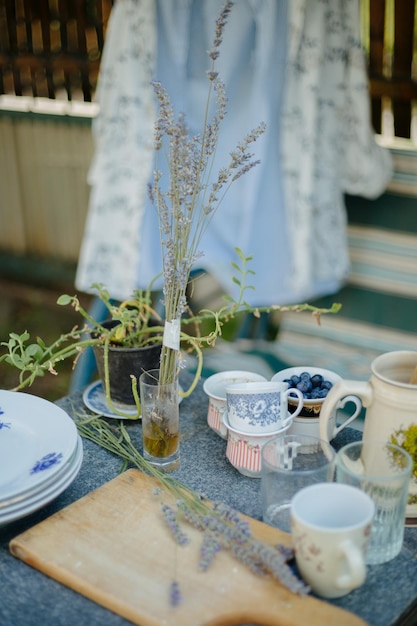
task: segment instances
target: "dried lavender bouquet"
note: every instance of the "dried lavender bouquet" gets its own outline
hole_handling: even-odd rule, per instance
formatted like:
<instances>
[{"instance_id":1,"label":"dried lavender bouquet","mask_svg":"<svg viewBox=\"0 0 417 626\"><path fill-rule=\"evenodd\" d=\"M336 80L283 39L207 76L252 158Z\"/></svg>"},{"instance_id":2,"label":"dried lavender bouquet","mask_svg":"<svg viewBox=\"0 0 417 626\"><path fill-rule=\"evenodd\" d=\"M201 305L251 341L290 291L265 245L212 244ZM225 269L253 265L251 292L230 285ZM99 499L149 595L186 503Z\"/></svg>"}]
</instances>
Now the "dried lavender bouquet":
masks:
<instances>
[{"instance_id":1,"label":"dried lavender bouquet","mask_svg":"<svg viewBox=\"0 0 417 626\"><path fill-rule=\"evenodd\" d=\"M184 116L180 113L176 119L169 95L159 82L154 82L154 89L159 105L159 114L155 126L156 169L154 173L153 182L149 187L149 196L157 209L163 264L163 288L165 311L165 335L162 350L160 369L160 384L171 383L177 372L181 318L187 307L186 291L192 267L202 255L200 245L202 237L231 184L259 163L250 151L251 146L264 132L265 124L261 123L242 140L231 153L228 162L212 180L213 164L221 127L227 113L225 88L215 68L227 19L234 3L227 1L216 22L215 36L212 47L208 52L212 67L207 71L208 91L202 133L191 137ZM169 176L167 187L163 188L163 178L157 163L161 152L167 161ZM209 119L209 114L214 98L216 102L214 115Z\"/></svg>"}]
</instances>

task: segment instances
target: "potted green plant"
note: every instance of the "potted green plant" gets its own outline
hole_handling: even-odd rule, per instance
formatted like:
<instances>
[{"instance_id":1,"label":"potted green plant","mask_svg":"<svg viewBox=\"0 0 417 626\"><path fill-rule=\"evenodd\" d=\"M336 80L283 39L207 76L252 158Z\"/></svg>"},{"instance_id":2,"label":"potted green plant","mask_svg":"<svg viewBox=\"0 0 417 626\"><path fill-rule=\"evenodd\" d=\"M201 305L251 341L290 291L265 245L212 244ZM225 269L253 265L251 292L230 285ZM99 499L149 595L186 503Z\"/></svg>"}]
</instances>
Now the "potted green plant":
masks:
<instances>
[{"instance_id":1,"label":"potted green plant","mask_svg":"<svg viewBox=\"0 0 417 626\"><path fill-rule=\"evenodd\" d=\"M107 311L106 319L100 323L95 320L88 322L90 326L89 335L92 339L99 339L92 346L99 374L106 392L107 401L114 409L118 407L123 411L125 406L129 407L136 404L131 378L131 374L136 374L159 366L163 325L163 320L152 306L152 297L151 286L144 292L138 290L134 292L131 299L118 303L112 301L108 292L103 285L95 285L99 297ZM85 311L80 309L77 296L64 296L59 299L58 304L72 304L85 315Z\"/></svg>"},{"instance_id":2,"label":"potted green plant","mask_svg":"<svg viewBox=\"0 0 417 626\"><path fill-rule=\"evenodd\" d=\"M140 414L140 403L137 386L137 377L141 371L159 366L164 330L164 320L154 309L152 284L145 290L136 290L130 299L120 303L114 302L103 285L96 284L92 286L108 312L105 322L94 319L81 304L78 296L65 294L59 297L57 303L61 306L72 306L80 315L81 323L60 336L48 346L39 336L34 342L27 331L21 334L11 332L7 341L0 342L3 352L0 359L20 371L18 385L13 389L21 390L32 385L36 378L49 374L53 375L58 373L60 363L69 359L76 363L83 352L90 347L94 349L108 404L115 413L134 419ZM251 307L244 301L245 290L253 288L247 282L251 271L248 267L251 257L245 257L240 249L235 249L239 262L232 262L236 273L235 282L239 283L240 291L237 301L225 296L225 305L216 311L204 310L195 315L189 314L181 317L181 324L189 331L180 330L181 350L194 351L198 357L198 364L193 382L181 395L191 394L201 375L204 348L214 346L216 339L222 335L224 324L239 314L252 314L257 317L263 312L282 311L311 311L318 319L321 314L338 312L340 305L335 304L329 309L320 309L308 304L287 306ZM114 406L111 391L111 364L113 356L123 356L132 362L132 353L142 354L150 350L152 361L146 360L142 366L139 361L135 367L136 376L131 377L132 368L128 367L127 384L137 406L137 416L127 415ZM203 326L209 330L201 333Z\"/></svg>"}]
</instances>

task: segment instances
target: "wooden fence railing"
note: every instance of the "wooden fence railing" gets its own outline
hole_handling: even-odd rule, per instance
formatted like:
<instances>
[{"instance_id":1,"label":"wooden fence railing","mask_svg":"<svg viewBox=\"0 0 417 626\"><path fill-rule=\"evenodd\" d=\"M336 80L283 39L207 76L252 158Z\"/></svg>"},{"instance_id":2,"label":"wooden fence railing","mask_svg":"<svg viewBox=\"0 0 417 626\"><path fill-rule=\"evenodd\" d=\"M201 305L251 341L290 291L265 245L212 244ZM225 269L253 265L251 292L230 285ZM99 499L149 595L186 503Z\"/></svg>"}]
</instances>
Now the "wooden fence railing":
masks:
<instances>
[{"instance_id":1,"label":"wooden fence railing","mask_svg":"<svg viewBox=\"0 0 417 626\"><path fill-rule=\"evenodd\" d=\"M417 21L416 0L366 0L369 4L366 8L366 14L369 10L369 38L368 42L369 50L369 73L373 123L376 132L381 133L383 125L383 118L384 110L390 110L393 121L394 133L396 137L410 138L411 134L412 117L417 115Z\"/></svg>"},{"instance_id":2,"label":"wooden fence railing","mask_svg":"<svg viewBox=\"0 0 417 626\"><path fill-rule=\"evenodd\" d=\"M106 26L114 0L0 0L0 94L30 95L52 98L80 99L89 102L95 90L100 59L105 37ZM384 114L388 109L392 116L395 136L410 138L413 114L417 119L417 31L416 0L357 0L361 2L362 20L367 26L363 29L366 48L369 52L369 73L374 131L382 133Z\"/></svg>"},{"instance_id":3,"label":"wooden fence railing","mask_svg":"<svg viewBox=\"0 0 417 626\"><path fill-rule=\"evenodd\" d=\"M53 98L80 99L90 103L96 86L100 58L104 43L106 26L114 0L1 0L0 5L0 94L14 94L18 96L29 96Z\"/></svg>"}]
</instances>

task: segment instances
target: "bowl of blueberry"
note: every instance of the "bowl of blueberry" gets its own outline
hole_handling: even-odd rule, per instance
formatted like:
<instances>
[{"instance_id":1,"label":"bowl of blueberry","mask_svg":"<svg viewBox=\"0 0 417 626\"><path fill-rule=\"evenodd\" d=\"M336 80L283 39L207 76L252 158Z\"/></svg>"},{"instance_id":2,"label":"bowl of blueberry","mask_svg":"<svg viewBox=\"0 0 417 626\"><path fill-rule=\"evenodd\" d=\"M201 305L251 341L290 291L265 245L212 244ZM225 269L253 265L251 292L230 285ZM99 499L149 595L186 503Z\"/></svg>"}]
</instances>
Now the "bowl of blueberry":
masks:
<instances>
[{"instance_id":1,"label":"bowl of blueberry","mask_svg":"<svg viewBox=\"0 0 417 626\"><path fill-rule=\"evenodd\" d=\"M311 418L318 418L324 401L329 391L336 382L340 380L340 376L329 370L321 368L309 366L300 366L287 368L276 373L272 378L273 381L282 381L288 383L289 388L296 388L302 391L304 399L304 406L298 417ZM296 409L296 396L293 404L291 401L291 394L288 395L288 408L291 413Z\"/></svg>"},{"instance_id":2,"label":"bowl of blueberry","mask_svg":"<svg viewBox=\"0 0 417 626\"><path fill-rule=\"evenodd\" d=\"M287 368L278 372L272 377L272 381L280 381L287 382L289 388L295 387L303 391L304 405L300 413L295 417L287 433L320 437L320 413L329 391L341 378L337 373L326 369L310 366L300 366ZM339 431L354 420L359 414L362 408L360 399L349 395L338 402L329 418L327 426L327 437L329 442L337 435ZM290 413L294 413L296 406L296 397L291 404L291 395L288 395L288 408ZM339 415L339 410L343 412Z\"/></svg>"}]
</instances>

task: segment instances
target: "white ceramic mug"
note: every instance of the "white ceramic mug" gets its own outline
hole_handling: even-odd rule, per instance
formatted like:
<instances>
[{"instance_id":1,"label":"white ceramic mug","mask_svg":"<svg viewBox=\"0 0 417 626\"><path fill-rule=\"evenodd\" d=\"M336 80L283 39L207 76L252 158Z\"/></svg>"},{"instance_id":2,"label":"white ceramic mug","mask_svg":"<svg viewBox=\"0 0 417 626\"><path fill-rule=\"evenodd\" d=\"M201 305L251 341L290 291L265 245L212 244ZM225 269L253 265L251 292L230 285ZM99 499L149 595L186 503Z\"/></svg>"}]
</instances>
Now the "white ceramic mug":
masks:
<instances>
[{"instance_id":1,"label":"white ceramic mug","mask_svg":"<svg viewBox=\"0 0 417 626\"><path fill-rule=\"evenodd\" d=\"M366 568L365 559L375 507L371 498L358 488L338 483L320 483L303 488L294 497L291 504L291 527L296 563L302 577L315 593L327 599L341 597L363 584L366 578Z\"/></svg>"},{"instance_id":2,"label":"white ceramic mug","mask_svg":"<svg viewBox=\"0 0 417 626\"><path fill-rule=\"evenodd\" d=\"M226 408L226 387L233 384L252 381L256 382L264 382L268 379L258 373L242 370L226 370L228 371L219 372L207 378L204 382L203 387L204 391L209 398L207 421L211 429L224 439L227 439L227 429L223 422L223 415Z\"/></svg>"},{"instance_id":3,"label":"white ceramic mug","mask_svg":"<svg viewBox=\"0 0 417 626\"><path fill-rule=\"evenodd\" d=\"M252 478L260 478L262 465L262 447L272 439L285 433L288 429L292 420L291 415L277 431L271 433L251 434L241 432L231 427L227 419L227 414L225 414L223 420L228 433L226 451L226 456L230 463L243 475Z\"/></svg>"},{"instance_id":4,"label":"white ceramic mug","mask_svg":"<svg viewBox=\"0 0 417 626\"><path fill-rule=\"evenodd\" d=\"M288 396L290 392L298 397L298 406L292 417L298 414L303 406L303 395L301 391L293 389L289 390L287 383L266 381L267 382L252 382L236 384L226 387L226 406L228 421L230 426L242 432L258 434L265 434L273 432L282 427L288 418Z\"/></svg>"}]
</instances>

